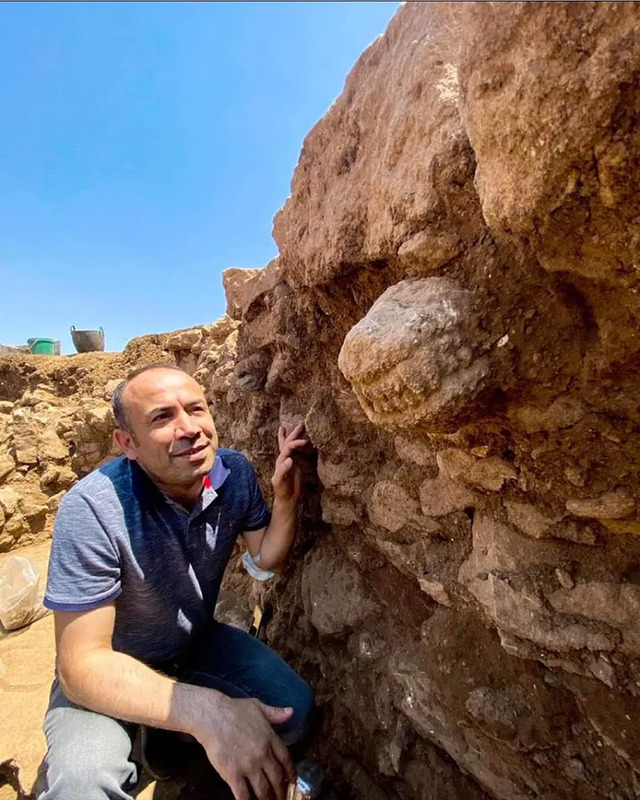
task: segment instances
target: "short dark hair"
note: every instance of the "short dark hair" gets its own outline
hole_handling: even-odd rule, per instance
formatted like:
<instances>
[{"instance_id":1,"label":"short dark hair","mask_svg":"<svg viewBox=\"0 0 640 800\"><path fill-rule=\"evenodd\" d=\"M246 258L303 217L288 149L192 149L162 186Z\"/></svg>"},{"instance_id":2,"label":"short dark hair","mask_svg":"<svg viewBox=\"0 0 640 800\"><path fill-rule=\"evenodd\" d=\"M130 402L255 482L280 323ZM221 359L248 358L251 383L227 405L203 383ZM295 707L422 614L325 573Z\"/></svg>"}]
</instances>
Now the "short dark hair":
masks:
<instances>
[{"instance_id":1,"label":"short dark hair","mask_svg":"<svg viewBox=\"0 0 640 800\"><path fill-rule=\"evenodd\" d=\"M170 369L189 374L183 369L174 363L155 362L133 369L116 387L111 396L111 405L117 428L132 433L125 403L123 399L125 391L130 382L142 373L155 369Z\"/></svg>"}]
</instances>

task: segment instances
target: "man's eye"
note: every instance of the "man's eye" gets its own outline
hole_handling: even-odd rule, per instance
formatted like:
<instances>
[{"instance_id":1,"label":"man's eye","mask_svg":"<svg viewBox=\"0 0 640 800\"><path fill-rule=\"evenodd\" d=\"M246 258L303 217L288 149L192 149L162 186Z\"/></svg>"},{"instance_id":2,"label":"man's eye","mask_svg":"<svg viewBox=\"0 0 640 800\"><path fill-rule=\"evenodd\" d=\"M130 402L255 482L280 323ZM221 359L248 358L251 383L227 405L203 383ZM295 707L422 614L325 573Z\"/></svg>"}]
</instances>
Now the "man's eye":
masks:
<instances>
[{"instance_id":1,"label":"man's eye","mask_svg":"<svg viewBox=\"0 0 640 800\"><path fill-rule=\"evenodd\" d=\"M202 406L194 406L196 407L192 407L191 411L194 412L202 412L204 411L204 407Z\"/></svg>"}]
</instances>

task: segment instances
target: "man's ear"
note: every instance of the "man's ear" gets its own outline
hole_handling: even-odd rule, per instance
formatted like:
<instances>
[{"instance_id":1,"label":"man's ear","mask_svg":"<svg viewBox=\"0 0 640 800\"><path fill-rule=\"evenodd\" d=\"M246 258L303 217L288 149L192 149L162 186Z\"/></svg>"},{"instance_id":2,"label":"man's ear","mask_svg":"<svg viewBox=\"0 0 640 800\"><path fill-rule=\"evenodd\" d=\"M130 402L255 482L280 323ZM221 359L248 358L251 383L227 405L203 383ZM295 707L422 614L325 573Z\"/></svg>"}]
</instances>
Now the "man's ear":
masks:
<instances>
[{"instance_id":1,"label":"man's ear","mask_svg":"<svg viewBox=\"0 0 640 800\"><path fill-rule=\"evenodd\" d=\"M114 432L114 439L116 443L120 448L124 455L128 457L131 460L137 460L137 449L135 446L135 440L130 432L120 429L116 429Z\"/></svg>"}]
</instances>

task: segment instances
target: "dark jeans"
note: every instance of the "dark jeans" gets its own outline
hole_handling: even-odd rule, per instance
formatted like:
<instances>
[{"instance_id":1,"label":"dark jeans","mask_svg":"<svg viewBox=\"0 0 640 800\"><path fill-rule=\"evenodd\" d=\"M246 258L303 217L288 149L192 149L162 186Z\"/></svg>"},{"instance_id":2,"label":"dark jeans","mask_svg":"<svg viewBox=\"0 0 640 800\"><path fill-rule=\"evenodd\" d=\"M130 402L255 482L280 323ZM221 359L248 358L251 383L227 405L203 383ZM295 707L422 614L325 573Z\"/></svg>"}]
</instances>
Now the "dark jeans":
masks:
<instances>
[{"instance_id":1,"label":"dark jeans","mask_svg":"<svg viewBox=\"0 0 640 800\"><path fill-rule=\"evenodd\" d=\"M58 683L54 680L49 707L45 717L44 726L48 748L40 778L38 800L131 800L131 793L138 780L138 768L131 755L136 726L82 708L67 700ZM216 689L228 696L236 698L256 698L269 705L294 708L290 721L274 728L289 746L300 740L306 733L314 706L314 696L307 684L278 656L264 644L241 630L216 622L190 660L177 671L181 681Z\"/></svg>"}]
</instances>

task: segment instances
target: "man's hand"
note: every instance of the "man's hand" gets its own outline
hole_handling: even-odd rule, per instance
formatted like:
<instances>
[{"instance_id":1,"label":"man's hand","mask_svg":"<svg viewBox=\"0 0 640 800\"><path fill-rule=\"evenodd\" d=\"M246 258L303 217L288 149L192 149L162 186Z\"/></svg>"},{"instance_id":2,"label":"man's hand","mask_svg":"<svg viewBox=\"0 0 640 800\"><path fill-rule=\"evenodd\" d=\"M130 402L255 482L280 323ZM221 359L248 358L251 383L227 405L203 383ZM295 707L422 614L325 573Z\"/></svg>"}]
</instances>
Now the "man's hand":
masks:
<instances>
[{"instance_id":1,"label":"man's hand","mask_svg":"<svg viewBox=\"0 0 640 800\"><path fill-rule=\"evenodd\" d=\"M300 496L302 488L302 471L301 466L294 457L295 452L307 444L307 439L300 437L304 428L304 423L300 422L288 436L284 427L280 426L278 432L278 439L280 450L276 463L272 482L275 498L284 502L297 501Z\"/></svg>"},{"instance_id":2,"label":"man's hand","mask_svg":"<svg viewBox=\"0 0 640 800\"><path fill-rule=\"evenodd\" d=\"M215 706L210 713L199 714L199 720L192 732L205 749L210 762L232 790L235 800L248 800L253 796L259 800L285 800L288 782L296 781L296 771L286 746L273 730L271 725L285 723L291 716L294 710L268 706L255 699L232 699L218 696L216 692Z\"/></svg>"}]
</instances>

